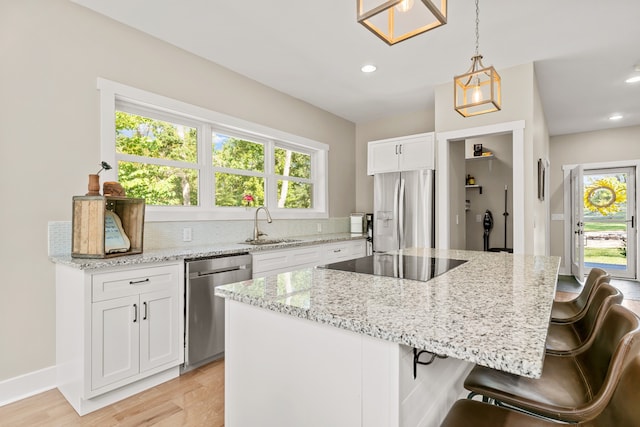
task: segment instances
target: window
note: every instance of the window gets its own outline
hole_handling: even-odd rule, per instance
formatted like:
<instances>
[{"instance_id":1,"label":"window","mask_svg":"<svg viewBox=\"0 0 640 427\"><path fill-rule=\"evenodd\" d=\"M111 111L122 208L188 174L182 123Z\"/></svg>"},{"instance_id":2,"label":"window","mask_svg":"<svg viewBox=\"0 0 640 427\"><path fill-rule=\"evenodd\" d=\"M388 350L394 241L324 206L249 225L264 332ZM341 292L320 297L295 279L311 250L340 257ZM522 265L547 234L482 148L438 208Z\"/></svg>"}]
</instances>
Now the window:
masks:
<instances>
[{"instance_id":1,"label":"window","mask_svg":"<svg viewBox=\"0 0 640 427\"><path fill-rule=\"evenodd\" d=\"M119 181L129 197L138 197L146 199L146 220L249 219L254 212L251 208L267 205L274 218L312 218L327 217L327 145L248 122L99 78L98 85L101 92L102 144L102 159L114 165L115 180Z\"/></svg>"},{"instance_id":2,"label":"window","mask_svg":"<svg viewBox=\"0 0 640 427\"><path fill-rule=\"evenodd\" d=\"M187 206L198 205L199 172L198 168L197 131L195 127L164 121L116 110L115 115L116 153L118 179L129 197L144 198L148 206Z\"/></svg>"}]
</instances>

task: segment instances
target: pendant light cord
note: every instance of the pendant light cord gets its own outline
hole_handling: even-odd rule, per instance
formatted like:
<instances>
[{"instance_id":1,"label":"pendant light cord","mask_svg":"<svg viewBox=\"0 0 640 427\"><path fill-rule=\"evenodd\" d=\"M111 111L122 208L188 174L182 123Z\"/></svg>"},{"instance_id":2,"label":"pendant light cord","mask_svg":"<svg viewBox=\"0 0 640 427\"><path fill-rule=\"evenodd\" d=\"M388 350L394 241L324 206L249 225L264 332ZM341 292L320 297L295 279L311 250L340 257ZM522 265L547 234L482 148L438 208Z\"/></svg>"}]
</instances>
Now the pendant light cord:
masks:
<instances>
[{"instance_id":1,"label":"pendant light cord","mask_svg":"<svg viewBox=\"0 0 640 427\"><path fill-rule=\"evenodd\" d=\"M475 32L476 37L475 54L477 57L479 54L479 0L475 0L476 11Z\"/></svg>"}]
</instances>

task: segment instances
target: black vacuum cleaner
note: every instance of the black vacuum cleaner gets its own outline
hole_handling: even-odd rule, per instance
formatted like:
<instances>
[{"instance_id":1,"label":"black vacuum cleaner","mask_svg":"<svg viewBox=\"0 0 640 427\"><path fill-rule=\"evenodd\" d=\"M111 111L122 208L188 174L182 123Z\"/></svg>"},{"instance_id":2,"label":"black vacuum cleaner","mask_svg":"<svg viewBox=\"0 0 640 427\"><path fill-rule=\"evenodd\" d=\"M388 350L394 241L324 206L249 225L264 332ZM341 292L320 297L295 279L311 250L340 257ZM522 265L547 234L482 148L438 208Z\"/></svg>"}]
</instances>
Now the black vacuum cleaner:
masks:
<instances>
[{"instance_id":1,"label":"black vacuum cleaner","mask_svg":"<svg viewBox=\"0 0 640 427\"><path fill-rule=\"evenodd\" d=\"M486 210L484 214L483 220L484 234L483 238L484 244L484 251L489 251L489 235L491 230L493 226L493 217L490 211Z\"/></svg>"},{"instance_id":2,"label":"black vacuum cleaner","mask_svg":"<svg viewBox=\"0 0 640 427\"><path fill-rule=\"evenodd\" d=\"M509 213L508 212L508 186L505 185L505 200L504 211L502 215L504 216L504 248L490 248L489 251L492 252L504 252L513 253L513 249L507 247L507 226ZM485 251L487 250L488 236L485 241ZM485 235L487 234L486 227L485 229Z\"/></svg>"}]
</instances>

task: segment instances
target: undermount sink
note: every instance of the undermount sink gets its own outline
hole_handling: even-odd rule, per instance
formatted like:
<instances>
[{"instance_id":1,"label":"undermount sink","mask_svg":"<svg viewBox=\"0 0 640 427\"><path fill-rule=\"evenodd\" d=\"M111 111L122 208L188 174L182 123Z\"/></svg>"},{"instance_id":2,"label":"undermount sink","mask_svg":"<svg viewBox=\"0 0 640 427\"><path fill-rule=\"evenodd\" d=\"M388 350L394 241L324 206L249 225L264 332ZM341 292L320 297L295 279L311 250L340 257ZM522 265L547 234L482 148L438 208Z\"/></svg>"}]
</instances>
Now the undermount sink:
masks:
<instances>
[{"instance_id":1,"label":"undermount sink","mask_svg":"<svg viewBox=\"0 0 640 427\"><path fill-rule=\"evenodd\" d=\"M260 239L254 240L250 239L243 242L242 241L243 244L256 245L268 245L273 244L290 243L299 242L302 240L292 239Z\"/></svg>"}]
</instances>

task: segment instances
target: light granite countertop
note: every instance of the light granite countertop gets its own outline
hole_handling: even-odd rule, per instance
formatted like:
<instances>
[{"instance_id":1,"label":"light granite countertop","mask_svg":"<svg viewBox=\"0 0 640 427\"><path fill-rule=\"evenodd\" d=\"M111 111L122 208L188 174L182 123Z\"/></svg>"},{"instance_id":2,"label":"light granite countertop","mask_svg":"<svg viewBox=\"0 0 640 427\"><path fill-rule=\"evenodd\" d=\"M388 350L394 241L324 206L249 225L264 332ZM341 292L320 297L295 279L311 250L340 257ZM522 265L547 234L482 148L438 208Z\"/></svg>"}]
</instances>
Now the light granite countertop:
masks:
<instances>
[{"instance_id":1,"label":"light granite countertop","mask_svg":"<svg viewBox=\"0 0 640 427\"><path fill-rule=\"evenodd\" d=\"M340 328L516 374L536 378L541 375L545 351L545 342L561 258L458 250L408 249L397 253L418 256L469 260L444 274L425 282L318 268L310 268L217 287L217 295L277 312Z\"/></svg>"},{"instance_id":2,"label":"light granite countertop","mask_svg":"<svg viewBox=\"0 0 640 427\"><path fill-rule=\"evenodd\" d=\"M71 255L57 255L48 257L53 262L84 270L103 269L113 267L142 264L198 258L203 258L222 255L230 255L247 252L252 253L260 251L274 250L352 240L359 240L367 238L364 234L338 233L334 234L320 234L309 236L295 236L287 237L285 242L261 245L253 245L242 243L224 243L193 247L181 247L158 250L145 251L141 254L120 256L101 259L71 257Z\"/></svg>"}]
</instances>

